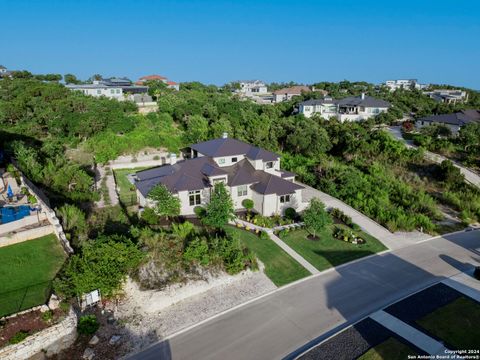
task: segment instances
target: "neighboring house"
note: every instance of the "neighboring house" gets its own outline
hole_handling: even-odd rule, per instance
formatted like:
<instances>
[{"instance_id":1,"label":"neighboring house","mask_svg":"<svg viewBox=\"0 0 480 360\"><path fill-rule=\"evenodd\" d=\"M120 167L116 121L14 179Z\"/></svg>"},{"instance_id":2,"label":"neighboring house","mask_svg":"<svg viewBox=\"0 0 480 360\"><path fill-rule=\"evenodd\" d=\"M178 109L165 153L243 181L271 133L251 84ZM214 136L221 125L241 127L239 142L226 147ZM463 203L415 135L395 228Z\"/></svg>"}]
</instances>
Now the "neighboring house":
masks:
<instances>
[{"instance_id":1,"label":"neighboring house","mask_svg":"<svg viewBox=\"0 0 480 360\"><path fill-rule=\"evenodd\" d=\"M299 104L299 112L305 116L310 118L314 113L326 119L333 117L335 117L342 122L347 121L362 121L370 118L388 110L391 104L383 100L368 96L362 93L360 96L343 98L345 99L336 100L329 97L325 97L322 99L316 99L308 100Z\"/></svg>"},{"instance_id":2,"label":"neighboring house","mask_svg":"<svg viewBox=\"0 0 480 360\"><path fill-rule=\"evenodd\" d=\"M138 85L144 85L148 81L160 81L166 84L168 88L174 89L178 91L180 89L180 85L177 83L173 81L171 81L167 78L163 76L159 75L147 75L149 76L144 76L140 78L139 79L135 84Z\"/></svg>"},{"instance_id":3,"label":"neighboring house","mask_svg":"<svg viewBox=\"0 0 480 360\"><path fill-rule=\"evenodd\" d=\"M417 79L398 79L396 80L388 80L385 82L385 86L389 88L392 91L399 89L405 89L407 90L416 89L420 90L425 88L429 86L426 84L420 84Z\"/></svg>"},{"instance_id":4,"label":"neighboring house","mask_svg":"<svg viewBox=\"0 0 480 360\"><path fill-rule=\"evenodd\" d=\"M265 83L259 80L241 80L236 82L240 83L239 84L240 88L235 91L246 96L252 96L266 94L269 92Z\"/></svg>"},{"instance_id":5,"label":"neighboring house","mask_svg":"<svg viewBox=\"0 0 480 360\"><path fill-rule=\"evenodd\" d=\"M0 78L9 77L11 76L11 71L8 70L5 66L1 65L0 66Z\"/></svg>"},{"instance_id":6,"label":"neighboring house","mask_svg":"<svg viewBox=\"0 0 480 360\"><path fill-rule=\"evenodd\" d=\"M453 134L458 134L461 127L469 123L476 122L480 123L480 110L471 109L469 110L463 110L457 113L447 114L433 115L417 119L414 125L418 128L429 126L435 124L440 124L446 126L451 130Z\"/></svg>"},{"instance_id":7,"label":"neighboring house","mask_svg":"<svg viewBox=\"0 0 480 360\"><path fill-rule=\"evenodd\" d=\"M280 102L291 100L293 96L298 96L304 93L310 92L311 90L309 87L305 86L293 86L291 87L285 88L277 90L273 92L273 102L277 103Z\"/></svg>"},{"instance_id":8,"label":"neighboring house","mask_svg":"<svg viewBox=\"0 0 480 360\"><path fill-rule=\"evenodd\" d=\"M123 78L112 78L108 79L97 80L90 84L67 84L66 87L72 90L80 91L86 95L97 97L104 96L112 99L123 100L133 100L132 95L137 94L146 94L148 90L148 86L141 86L133 85L130 80Z\"/></svg>"},{"instance_id":9,"label":"neighboring house","mask_svg":"<svg viewBox=\"0 0 480 360\"><path fill-rule=\"evenodd\" d=\"M438 102L449 104L453 104L466 102L468 99L468 92L460 90L444 89L436 89L436 90L425 92L426 95Z\"/></svg>"},{"instance_id":10,"label":"neighboring house","mask_svg":"<svg viewBox=\"0 0 480 360\"><path fill-rule=\"evenodd\" d=\"M235 210L244 210L242 203L245 199L252 199L255 211L266 216L283 213L285 209L291 207L300 212L306 206L302 201L302 186L294 182L295 174L280 170L280 156L274 153L228 137L225 133L222 138L212 140L192 145L185 152L189 158L176 162L176 155L172 154L170 164L136 173L134 181L140 206L154 206L153 200L148 199L148 195L154 186L162 183L165 187L181 200L181 215L194 215L194 208L200 206L205 206L209 201L212 189L216 183L223 182L229 191L233 201Z\"/></svg>"}]
</instances>

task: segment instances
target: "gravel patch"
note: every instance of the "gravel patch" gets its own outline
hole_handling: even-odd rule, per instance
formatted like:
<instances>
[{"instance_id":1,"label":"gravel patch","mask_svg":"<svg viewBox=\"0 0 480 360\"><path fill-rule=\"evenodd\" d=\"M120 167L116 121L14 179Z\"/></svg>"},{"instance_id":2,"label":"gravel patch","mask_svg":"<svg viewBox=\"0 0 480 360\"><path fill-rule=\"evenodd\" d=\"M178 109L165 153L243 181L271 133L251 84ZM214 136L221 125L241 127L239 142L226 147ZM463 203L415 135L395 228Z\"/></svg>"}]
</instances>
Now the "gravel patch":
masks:
<instances>
[{"instance_id":1,"label":"gravel patch","mask_svg":"<svg viewBox=\"0 0 480 360\"><path fill-rule=\"evenodd\" d=\"M232 276L226 274L216 277L215 286L198 294L198 284L185 285L179 293L183 295L180 301L153 311L152 303L153 299L149 293L146 301L142 303L141 291L137 290L130 294L126 293L125 298L114 307L114 314L128 345L128 352L136 352L156 341L160 340L180 330L209 318L214 315L266 293L276 289L275 285L270 281L262 271L245 271L240 274ZM193 289L192 292L196 294L185 299L184 295L190 285ZM159 291L159 296L163 298L164 291Z\"/></svg>"},{"instance_id":2,"label":"gravel patch","mask_svg":"<svg viewBox=\"0 0 480 360\"><path fill-rule=\"evenodd\" d=\"M415 321L423 317L437 309L448 304L464 295L456 290L442 283L439 283L394 304L384 309L388 313L394 316L410 325L420 329L416 324Z\"/></svg>"}]
</instances>

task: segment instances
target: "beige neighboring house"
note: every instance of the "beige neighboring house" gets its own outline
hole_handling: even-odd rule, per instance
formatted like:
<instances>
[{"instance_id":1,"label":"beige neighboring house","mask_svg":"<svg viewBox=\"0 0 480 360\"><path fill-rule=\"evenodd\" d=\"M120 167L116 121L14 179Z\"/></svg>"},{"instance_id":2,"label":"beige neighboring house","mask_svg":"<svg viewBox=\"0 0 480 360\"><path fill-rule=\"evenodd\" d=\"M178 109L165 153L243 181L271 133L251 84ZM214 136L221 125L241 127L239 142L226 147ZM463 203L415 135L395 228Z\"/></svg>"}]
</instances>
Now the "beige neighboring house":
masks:
<instances>
[{"instance_id":1,"label":"beige neighboring house","mask_svg":"<svg viewBox=\"0 0 480 360\"><path fill-rule=\"evenodd\" d=\"M310 117L317 113L321 118L329 119L335 116L340 122L349 121L362 121L368 119L388 110L391 105L386 101L368 96L362 93L360 96L348 97L338 100L329 97L325 97L322 99L314 99L308 100L299 104L299 113L303 114L306 117Z\"/></svg>"},{"instance_id":2,"label":"beige neighboring house","mask_svg":"<svg viewBox=\"0 0 480 360\"><path fill-rule=\"evenodd\" d=\"M135 84L138 85L144 85L148 81L160 81L166 84L168 89L169 88L179 91L178 90L180 89L180 85L176 82L172 81L165 77L160 75L147 75L149 76L144 76L140 78L139 79Z\"/></svg>"},{"instance_id":3,"label":"beige neighboring house","mask_svg":"<svg viewBox=\"0 0 480 360\"><path fill-rule=\"evenodd\" d=\"M294 96L299 96L303 93L307 93L312 91L311 90L308 86L298 85L300 86L294 86L277 90L273 92L273 102L276 103L287 101L291 100Z\"/></svg>"},{"instance_id":4,"label":"beige neighboring house","mask_svg":"<svg viewBox=\"0 0 480 360\"><path fill-rule=\"evenodd\" d=\"M384 85L390 89L390 91L394 91L398 89L403 89L408 90L415 89L419 90L427 88L430 85L424 84L420 84L417 79L399 79L395 80L387 80Z\"/></svg>"},{"instance_id":5,"label":"beige neighboring house","mask_svg":"<svg viewBox=\"0 0 480 360\"><path fill-rule=\"evenodd\" d=\"M468 93L462 90L448 89L436 89L436 90L425 92L426 95L438 102L449 104L463 103L468 101Z\"/></svg>"},{"instance_id":6,"label":"beige neighboring house","mask_svg":"<svg viewBox=\"0 0 480 360\"><path fill-rule=\"evenodd\" d=\"M187 159L178 162L175 154L171 155L170 164L138 172L134 176L131 180L136 187L138 200L141 207L151 207L155 205L148 196L153 187L162 183L169 191L180 199L182 216L190 216L195 214L194 209L199 206L205 206L209 201L211 192L215 184L219 182L224 183L232 198L235 210L244 210L243 201L248 198L253 201L255 211L265 216L281 214L288 208L293 208L298 211L303 210L306 205L302 199L302 191L304 187L295 182L295 174L280 169L280 156L274 153L231 138L224 133L224 137L191 145L185 150Z\"/></svg>"}]
</instances>

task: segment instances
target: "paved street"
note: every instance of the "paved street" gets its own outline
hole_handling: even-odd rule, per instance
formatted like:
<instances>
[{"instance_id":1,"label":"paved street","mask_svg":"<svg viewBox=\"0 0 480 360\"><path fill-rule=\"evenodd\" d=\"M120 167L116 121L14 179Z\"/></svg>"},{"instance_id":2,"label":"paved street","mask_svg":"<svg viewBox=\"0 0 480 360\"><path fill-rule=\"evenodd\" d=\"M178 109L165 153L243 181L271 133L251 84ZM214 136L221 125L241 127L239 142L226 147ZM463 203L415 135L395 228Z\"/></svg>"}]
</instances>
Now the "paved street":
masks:
<instances>
[{"instance_id":1,"label":"paved street","mask_svg":"<svg viewBox=\"0 0 480 360\"><path fill-rule=\"evenodd\" d=\"M312 340L324 336L345 325L356 321L415 291L469 269L480 262L480 231L471 231L431 240L372 257L327 271L287 287L235 309L151 347L132 357L136 359L278 359L287 356Z\"/></svg>"}]
</instances>

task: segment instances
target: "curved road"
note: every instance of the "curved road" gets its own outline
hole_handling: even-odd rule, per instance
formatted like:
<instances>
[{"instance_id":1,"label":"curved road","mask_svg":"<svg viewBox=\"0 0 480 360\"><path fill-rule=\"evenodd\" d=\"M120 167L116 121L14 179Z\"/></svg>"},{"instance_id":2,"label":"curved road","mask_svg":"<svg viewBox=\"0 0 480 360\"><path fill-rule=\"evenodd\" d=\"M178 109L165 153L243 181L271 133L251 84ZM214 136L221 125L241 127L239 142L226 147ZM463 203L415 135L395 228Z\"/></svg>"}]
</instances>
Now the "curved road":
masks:
<instances>
[{"instance_id":1,"label":"curved road","mask_svg":"<svg viewBox=\"0 0 480 360\"><path fill-rule=\"evenodd\" d=\"M154 345L131 357L133 359L277 359L290 356L311 341L315 342L343 327L397 300L425 287L478 265L480 261L480 231L469 231L430 240L379 255L375 255L310 277L220 315Z\"/></svg>"}]
</instances>

